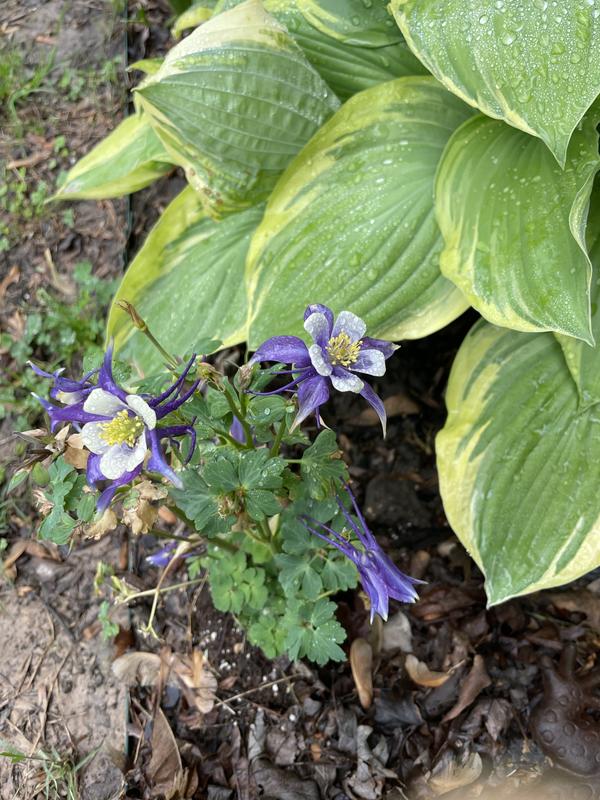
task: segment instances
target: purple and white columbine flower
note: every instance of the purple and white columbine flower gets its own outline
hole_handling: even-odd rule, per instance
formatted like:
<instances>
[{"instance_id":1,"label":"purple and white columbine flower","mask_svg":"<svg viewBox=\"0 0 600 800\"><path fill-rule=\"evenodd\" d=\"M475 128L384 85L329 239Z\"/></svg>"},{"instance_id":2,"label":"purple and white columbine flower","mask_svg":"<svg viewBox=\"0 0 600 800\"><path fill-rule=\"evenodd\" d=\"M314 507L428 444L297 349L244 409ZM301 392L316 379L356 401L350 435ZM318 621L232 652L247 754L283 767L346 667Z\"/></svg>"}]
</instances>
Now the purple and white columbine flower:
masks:
<instances>
[{"instance_id":1,"label":"purple and white columbine flower","mask_svg":"<svg viewBox=\"0 0 600 800\"><path fill-rule=\"evenodd\" d=\"M161 445L161 439L190 435L191 443L188 460L194 452L196 435L192 425L157 426L157 422L177 409L191 397L200 382L195 382L187 391L183 391L184 382L196 359L192 357L179 377L166 391L157 396L129 394L115 383L112 372L112 346L107 349L102 366L98 372L98 384L92 384L89 379L96 371L88 374L80 381L70 381L60 376L60 372L49 374L32 365L36 374L55 380L49 396L65 404L60 407L34 394L50 417L52 432L62 422L72 423L81 433L83 444L90 452L87 464L87 481L92 486L106 480L111 484L102 492L98 501L98 511L105 510L118 488L131 482L145 469L160 473L178 487L182 486L181 481L165 459Z\"/></svg>"},{"instance_id":2,"label":"purple and white columbine flower","mask_svg":"<svg viewBox=\"0 0 600 800\"><path fill-rule=\"evenodd\" d=\"M404 575L383 551L368 527L351 491L346 487L359 523L357 524L345 507L339 495L336 500L351 531L358 539L364 549L360 550L352 544L342 535L323 523L308 517L302 519L303 524L310 532L337 548L356 565L362 585L369 598L371 607L370 618L372 622L376 613L387 621L389 606L389 597L407 603L413 603L418 597L415 586L424 582Z\"/></svg>"},{"instance_id":3,"label":"purple and white columbine flower","mask_svg":"<svg viewBox=\"0 0 600 800\"><path fill-rule=\"evenodd\" d=\"M293 380L273 394L298 388L299 411L294 424L298 424L312 413L318 414L319 407L329 399L330 386L339 391L357 393L363 396L375 410L379 417L385 434L386 415L383 403L370 386L362 380L357 373L378 376L385 375L385 362L398 347L389 341L365 337L366 323L350 311L342 311L334 322L333 311L320 303L307 306L304 317L304 327L315 342L309 346L297 336L276 336L267 340L257 349L250 362L272 361L289 364L293 367L286 372L293 375Z\"/></svg>"}]
</instances>

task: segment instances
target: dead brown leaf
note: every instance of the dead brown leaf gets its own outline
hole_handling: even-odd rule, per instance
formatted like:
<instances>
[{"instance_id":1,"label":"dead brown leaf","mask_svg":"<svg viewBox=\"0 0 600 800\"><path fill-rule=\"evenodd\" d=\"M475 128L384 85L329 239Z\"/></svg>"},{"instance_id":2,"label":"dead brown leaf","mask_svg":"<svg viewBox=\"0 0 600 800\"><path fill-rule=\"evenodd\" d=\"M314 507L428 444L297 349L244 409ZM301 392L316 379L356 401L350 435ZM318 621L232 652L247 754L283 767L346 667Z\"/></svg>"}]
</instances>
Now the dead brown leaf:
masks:
<instances>
[{"instance_id":1,"label":"dead brown leaf","mask_svg":"<svg viewBox=\"0 0 600 800\"><path fill-rule=\"evenodd\" d=\"M21 556L26 555L60 562L62 560L56 546L49 542L41 542L30 539L19 539L12 544L3 562L3 570L5 575L9 580L14 581L17 575L16 562Z\"/></svg>"},{"instance_id":2,"label":"dead brown leaf","mask_svg":"<svg viewBox=\"0 0 600 800\"><path fill-rule=\"evenodd\" d=\"M182 689L189 704L205 714L211 711L216 698L215 693L217 689L217 681L206 658L201 650L194 650L190 656L174 657L171 663L172 674L178 678Z\"/></svg>"},{"instance_id":3,"label":"dead brown leaf","mask_svg":"<svg viewBox=\"0 0 600 800\"><path fill-rule=\"evenodd\" d=\"M184 781L184 773L177 743L167 720L160 707L156 709L151 739L152 755L147 768L148 783L152 788L153 797L164 795L167 800L182 796L181 788Z\"/></svg>"},{"instance_id":4,"label":"dead brown leaf","mask_svg":"<svg viewBox=\"0 0 600 800\"><path fill-rule=\"evenodd\" d=\"M553 604L557 610L568 612L577 612L585 614L589 626L596 632L600 633L600 596L586 589L580 589L571 591L546 593L543 598Z\"/></svg>"},{"instance_id":5,"label":"dead brown leaf","mask_svg":"<svg viewBox=\"0 0 600 800\"><path fill-rule=\"evenodd\" d=\"M451 751L446 751L435 766L428 781L428 786L436 796L441 796L455 790L469 785L477 780L481 774L483 766L479 753L471 753L465 760L460 759Z\"/></svg>"},{"instance_id":6,"label":"dead brown leaf","mask_svg":"<svg viewBox=\"0 0 600 800\"><path fill-rule=\"evenodd\" d=\"M478 696L482 690L491 684L491 680L486 670L484 659L481 655L477 654L474 658L472 666L461 687L456 704L446 713L441 722L447 722L453 720L464 710L471 705Z\"/></svg>"},{"instance_id":7,"label":"dead brown leaf","mask_svg":"<svg viewBox=\"0 0 600 800\"><path fill-rule=\"evenodd\" d=\"M161 658L156 654L145 652L133 652L122 655L114 660L112 666L112 670L117 678L128 685L134 685L136 682L143 686L150 686L156 683L159 673L161 665Z\"/></svg>"},{"instance_id":8,"label":"dead brown leaf","mask_svg":"<svg viewBox=\"0 0 600 800\"><path fill-rule=\"evenodd\" d=\"M76 433L68 437L65 450L63 454L65 461L77 469L82 470L86 468L89 455L89 451L84 448L81 434Z\"/></svg>"},{"instance_id":9,"label":"dead brown leaf","mask_svg":"<svg viewBox=\"0 0 600 800\"><path fill-rule=\"evenodd\" d=\"M417 659L412 653L406 656L405 664L406 670L412 681L418 685L431 688L443 685L450 677L450 673L431 671L425 663Z\"/></svg>"},{"instance_id":10,"label":"dead brown leaf","mask_svg":"<svg viewBox=\"0 0 600 800\"><path fill-rule=\"evenodd\" d=\"M111 508L107 508L101 518L95 522L88 525L84 526L83 530L86 538L99 539L116 528L118 523L116 515Z\"/></svg>"},{"instance_id":11,"label":"dead brown leaf","mask_svg":"<svg viewBox=\"0 0 600 800\"><path fill-rule=\"evenodd\" d=\"M363 709L368 709L371 705L373 698L373 654L371 646L365 639L357 638L351 644L349 658L352 674L357 690L360 703Z\"/></svg>"},{"instance_id":12,"label":"dead brown leaf","mask_svg":"<svg viewBox=\"0 0 600 800\"><path fill-rule=\"evenodd\" d=\"M384 401L384 405L388 418L403 415L414 415L420 413L420 406L412 399L404 393L400 393L387 397ZM367 408L358 415L350 420L351 424L359 426L372 426L379 425L379 418L373 408Z\"/></svg>"},{"instance_id":13,"label":"dead brown leaf","mask_svg":"<svg viewBox=\"0 0 600 800\"><path fill-rule=\"evenodd\" d=\"M153 526L158 515L158 508L152 504L152 501L163 500L169 492L163 487L145 480L139 484L134 488L138 495L138 500L134 506L124 508L122 519L123 523L129 526L134 535L139 535L148 532Z\"/></svg>"},{"instance_id":14,"label":"dead brown leaf","mask_svg":"<svg viewBox=\"0 0 600 800\"><path fill-rule=\"evenodd\" d=\"M383 624L383 638L382 649L384 653L398 649L405 653L412 653L412 634L410 622L408 618L402 611L399 611Z\"/></svg>"},{"instance_id":15,"label":"dead brown leaf","mask_svg":"<svg viewBox=\"0 0 600 800\"><path fill-rule=\"evenodd\" d=\"M19 281L20 277L20 272L19 268L14 264L0 283L0 301L3 300L7 290L10 285Z\"/></svg>"}]
</instances>

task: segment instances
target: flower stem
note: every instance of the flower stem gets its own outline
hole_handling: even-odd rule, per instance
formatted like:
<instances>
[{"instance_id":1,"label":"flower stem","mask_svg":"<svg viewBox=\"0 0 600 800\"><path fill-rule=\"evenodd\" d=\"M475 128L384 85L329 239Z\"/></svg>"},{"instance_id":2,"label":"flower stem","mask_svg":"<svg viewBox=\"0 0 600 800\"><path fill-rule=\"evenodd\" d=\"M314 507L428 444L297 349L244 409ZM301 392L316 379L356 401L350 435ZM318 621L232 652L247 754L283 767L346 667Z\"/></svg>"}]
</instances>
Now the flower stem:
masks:
<instances>
[{"instance_id":1,"label":"flower stem","mask_svg":"<svg viewBox=\"0 0 600 800\"><path fill-rule=\"evenodd\" d=\"M286 427L286 417L281 421L272 447L270 451L270 455L274 457L278 455L280 450L281 444Z\"/></svg>"},{"instance_id":2,"label":"flower stem","mask_svg":"<svg viewBox=\"0 0 600 800\"><path fill-rule=\"evenodd\" d=\"M169 353L158 341L152 333L144 319L140 316L135 307L129 301L121 300L116 304L130 316L134 326L143 333L166 360L171 367L176 370L179 368L179 363L176 358Z\"/></svg>"}]
</instances>

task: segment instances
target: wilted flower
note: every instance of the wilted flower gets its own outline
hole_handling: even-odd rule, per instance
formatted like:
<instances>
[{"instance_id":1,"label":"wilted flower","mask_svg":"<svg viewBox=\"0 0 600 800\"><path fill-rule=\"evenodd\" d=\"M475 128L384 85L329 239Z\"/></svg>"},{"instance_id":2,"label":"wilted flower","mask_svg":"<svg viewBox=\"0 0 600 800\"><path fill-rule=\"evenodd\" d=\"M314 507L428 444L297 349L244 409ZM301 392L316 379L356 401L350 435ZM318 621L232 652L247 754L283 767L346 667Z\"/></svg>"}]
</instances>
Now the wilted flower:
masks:
<instances>
[{"instance_id":1,"label":"wilted flower","mask_svg":"<svg viewBox=\"0 0 600 800\"><path fill-rule=\"evenodd\" d=\"M365 337L366 327L364 321L350 311L342 311L334 322L333 311L320 303L307 306L304 317L304 327L315 342L308 347L303 340L294 336L278 336L268 339L257 350L249 362L272 361L292 365L292 369L285 372L293 375L293 380L272 394L298 388L299 411L294 424L298 424L312 413L317 413L320 406L329 399L330 386L339 391L358 393L366 399L378 414L385 434L386 415L383 403L370 386L361 379L357 373L378 376L385 375L385 362L396 350L398 346L384 340Z\"/></svg>"},{"instance_id":2,"label":"wilted flower","mask_svg":"<svg viewBox=\"0 0 600 800\"><path fill-rule=\"evenodd\" d=\"M55 380L49 396L66 404L57 406L36 395L50 417L52 431L62 422L69 422L80 428L83 445L90 451L87 466L87 479L92 486L101 481L109 481L110 485L101 494L98 503L99 512L106 508L119 487L129 483L140 474L149 453L145 469L160 473L180 488L181 481L166 461L160 443L162 439L191 435L190 458L195 446L195 430L189 425L157 426L157 422L180 407L196 391L199 380L183 393L183 384L195 361L193 356L179 377L166 391L157 396L129 394L115 383L112 372L112 346L107 351L95 385L88 380L95 372L87 374L81 381L66 381L59 373L49 374L33 366L36 373Z\"/></svg>"},{"instance_id":3,"label":"wilted flower","mask_svg":"<svg viewBox=\"0 0 600 800\"><path fill-rule=\"evenodd\" d=\"M423 582L403 574L383 551L368 527L351 491L346 488L358 520L358 525L348 512L339 496L336 500L351 531L358 538L364 549L360 550L352 544L342 535L323 523L311 518L303 518L303 523L310 532L334 546L350 559L357 567L362 585L371 603L371 623L376 613L386 620L388 616L389 597L407 603L413 603L418 596L414 586Z\"/></svg>"}]
</instances>

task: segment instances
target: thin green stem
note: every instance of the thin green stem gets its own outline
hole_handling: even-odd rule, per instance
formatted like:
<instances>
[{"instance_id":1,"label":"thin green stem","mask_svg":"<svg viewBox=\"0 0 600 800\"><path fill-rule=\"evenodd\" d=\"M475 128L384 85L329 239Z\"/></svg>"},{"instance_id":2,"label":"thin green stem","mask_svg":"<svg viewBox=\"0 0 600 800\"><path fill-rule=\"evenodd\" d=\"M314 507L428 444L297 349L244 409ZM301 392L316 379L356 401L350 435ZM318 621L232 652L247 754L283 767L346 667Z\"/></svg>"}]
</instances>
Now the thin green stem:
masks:
<instances>
[{"instance_id":1,"label":"thin green stem","mask_svg":"<svg viewBox=\"0 0 600 800\"><path fill-rule=\"evenodd\" d=\"M235 402L226 386L224 392L227 402L233 414L240 422L244 431L246 442L244 449L254 449L252 432L248 423L245 418L245 416Z\"/></svg>"},{"instance_id":2,"label":"thin green stem","mask_svg":"<svg viewBox=\"0 0 600 800\"><path fill-rule=\"evenodd\" d=\"M286 427L286 418L284 417L281 421L272 447L270 451L270 455L274 457L278 455L280 450L281 444Z\"/></svg>"}]
</instances>

